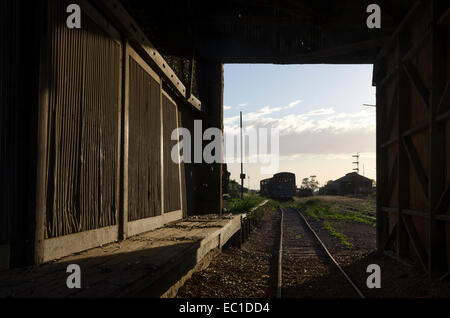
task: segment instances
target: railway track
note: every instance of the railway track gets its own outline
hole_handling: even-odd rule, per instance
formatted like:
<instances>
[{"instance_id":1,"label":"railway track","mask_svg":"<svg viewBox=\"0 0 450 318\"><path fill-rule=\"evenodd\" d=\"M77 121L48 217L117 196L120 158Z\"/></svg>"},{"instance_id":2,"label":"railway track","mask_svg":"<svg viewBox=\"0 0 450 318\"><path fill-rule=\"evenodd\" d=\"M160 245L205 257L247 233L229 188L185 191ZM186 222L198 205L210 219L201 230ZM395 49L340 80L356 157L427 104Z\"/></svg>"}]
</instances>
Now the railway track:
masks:
<instances>
[{"instance_id":1,"label":"railway track","mask_svg":"<svg viewBox=\"0 0 450 318\"><path fill-rule=\"evenodd\" d=\"M326 297L356 297L364 298L363 294L333 257L299 210L289 208L285 209L280 208L281 214L280 239L279 245L277 297Z\"/></svg>"}]
</instances>

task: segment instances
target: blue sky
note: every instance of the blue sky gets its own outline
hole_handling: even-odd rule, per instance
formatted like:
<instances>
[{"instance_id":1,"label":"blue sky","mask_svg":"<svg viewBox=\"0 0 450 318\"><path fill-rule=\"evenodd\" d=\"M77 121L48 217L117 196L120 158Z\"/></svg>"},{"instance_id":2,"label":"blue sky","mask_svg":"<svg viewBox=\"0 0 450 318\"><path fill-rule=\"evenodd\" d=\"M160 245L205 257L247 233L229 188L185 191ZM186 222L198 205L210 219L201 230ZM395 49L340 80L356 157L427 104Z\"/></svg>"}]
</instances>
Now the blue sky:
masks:
<instances>
[{"instance_id":1,"label":"blue sky","mask_svg":"<svg viewBox=\"0 0 450 318\"><path fill-rule=\"evenodd\" d=\"M298 186L304 176L316 175L321 184L352 171L352 154L357 152L361 154L361 172L364 163L364 174L375 180L375 108L362 106L362 104L375 104L375 87L372 87L372 65L282 65L260 64L226 64L224 78L224 125L226 136L237 133L239 112L243 110L244 126L255 127L278 128L280 132L280 171L290 171L296 173ZM245 170L250 177L250 188L259 189L259 180L271 176L261 174L259 165L248 163ZM228 166L234 180L239 178L239 164L232 163Z\"/></svg>"}]
</instances>

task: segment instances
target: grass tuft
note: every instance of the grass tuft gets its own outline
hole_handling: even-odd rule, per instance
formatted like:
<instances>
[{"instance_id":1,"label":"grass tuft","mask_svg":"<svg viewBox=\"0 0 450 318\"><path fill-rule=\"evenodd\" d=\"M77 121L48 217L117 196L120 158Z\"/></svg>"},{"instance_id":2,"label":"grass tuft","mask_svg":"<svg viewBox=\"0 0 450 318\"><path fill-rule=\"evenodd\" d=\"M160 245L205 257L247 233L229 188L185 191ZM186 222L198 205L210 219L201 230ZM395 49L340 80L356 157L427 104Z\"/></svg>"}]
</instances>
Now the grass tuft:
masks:
<instances>
[{"instance_id":1,"label":"grass tuft","mask_svg":"<svg viewBox=\"0 0 450 318\"><path fill-rule=\"evenodd\" d=\"M358 207L350 209L350 208L335 203L325 202L317 198L313 198L302 202L291 205L291 207L300 209L305 214L319 222L321 222L323 226L322 228L326 230L334 237L340 240L341 243L347 248L352 248L353 244L348 241L347 237L333 226L333 221L350 222L356 222L370 225L374 227L376 226L376 219L369 216L368 215L366 207Z\"/></svg>"}]
</instances>

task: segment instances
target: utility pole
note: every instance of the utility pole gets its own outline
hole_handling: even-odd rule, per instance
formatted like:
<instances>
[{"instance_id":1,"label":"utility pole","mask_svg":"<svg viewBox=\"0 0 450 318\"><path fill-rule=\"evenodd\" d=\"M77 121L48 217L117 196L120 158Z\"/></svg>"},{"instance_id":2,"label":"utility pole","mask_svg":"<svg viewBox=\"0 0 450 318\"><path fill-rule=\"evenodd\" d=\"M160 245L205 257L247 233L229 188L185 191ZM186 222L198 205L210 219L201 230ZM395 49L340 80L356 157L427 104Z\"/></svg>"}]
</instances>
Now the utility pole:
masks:
<instances>
[{"instance_id":1,"label":"utility pole","mask_svg":"<svg viewBox=\"0 0 450 318\"><path fill-rule=\"evenodd\" d=\"M356 161L352 163L355 164L356 164L356 168L352 169L355 171L359 174L359 153L356 153L358 154L351 156L357 159L356 160Z\"/></svg>"},{"instance_id":2,"label":"utility pole","mask_svg":"<svg viewBox=\"0 0 450 318\"><path fill-rule=\"evenodd\" d=\"M242 111L240 113L240 128L241 152L241 172L240 176L241 182L241 199L243 198L244 186L245 175L243 171L243 134L242 130L243 130Z\"/></svg>"}]
</instances>

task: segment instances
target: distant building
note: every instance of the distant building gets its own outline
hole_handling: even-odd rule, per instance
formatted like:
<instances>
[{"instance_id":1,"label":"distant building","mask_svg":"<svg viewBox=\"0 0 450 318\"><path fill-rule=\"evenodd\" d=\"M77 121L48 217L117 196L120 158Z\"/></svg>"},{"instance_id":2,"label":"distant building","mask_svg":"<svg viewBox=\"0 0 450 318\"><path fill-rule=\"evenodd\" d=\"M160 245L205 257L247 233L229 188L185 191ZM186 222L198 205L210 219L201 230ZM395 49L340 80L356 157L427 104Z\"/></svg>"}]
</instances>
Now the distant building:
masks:
<instances>
[{"instance_id":1,"label":"distant building","mask_svg":"<svg viewBox=\"0 0 450 318\"><path fill-rule=\"evenodd\" d=\"M373 180L365 177L355 172L347 174L331 183L328 187L332 190L334 190L337 195L342 195L367 194L371 192L373 188Z\"/></svg>"}]
</instances>

